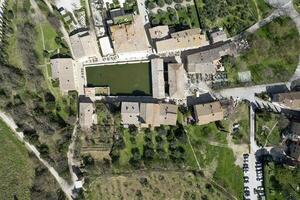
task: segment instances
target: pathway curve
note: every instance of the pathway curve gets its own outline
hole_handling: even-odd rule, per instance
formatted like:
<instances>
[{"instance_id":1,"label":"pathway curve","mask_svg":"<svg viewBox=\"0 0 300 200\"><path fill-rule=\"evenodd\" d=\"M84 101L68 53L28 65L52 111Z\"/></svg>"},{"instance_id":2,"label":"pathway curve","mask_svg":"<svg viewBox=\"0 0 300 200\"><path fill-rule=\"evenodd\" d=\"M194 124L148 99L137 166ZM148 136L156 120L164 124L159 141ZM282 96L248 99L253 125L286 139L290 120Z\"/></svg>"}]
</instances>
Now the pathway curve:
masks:
<instances>
[{"instance_id":1,"label":"pathway curve","mask_svg":"<svg viewBox=\"0 0 300 200\"><path fill-rule=\"evenodd\" d=\"M18 126L17 126L12 118L5 113L1 111L0 112L0 118L7 124L17 137L20 141L24 143L27 150L35 154L39 161L43 163L43 164L49 171L54 177L60 186L62 190L65 194L67 198L71 200L72 198L72 192L73 186L70 186L67 182L67 181L62 178L58 173L47 161L42 158L41 159L40 153L36 148L36 147L28 142L24 139L24 133L22 132L18 132L17 130Z\"/></svg>"}]
</instances>

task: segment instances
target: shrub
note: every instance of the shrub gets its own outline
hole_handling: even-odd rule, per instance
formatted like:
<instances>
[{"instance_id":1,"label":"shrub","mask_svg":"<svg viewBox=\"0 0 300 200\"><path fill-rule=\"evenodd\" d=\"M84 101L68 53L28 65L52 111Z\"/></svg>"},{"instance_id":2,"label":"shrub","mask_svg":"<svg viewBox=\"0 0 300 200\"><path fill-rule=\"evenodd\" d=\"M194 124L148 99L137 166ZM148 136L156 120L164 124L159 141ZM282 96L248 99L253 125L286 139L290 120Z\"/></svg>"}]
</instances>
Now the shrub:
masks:
<instances>
[{"instance_id":1,"label":"shrub","mask_svg":"<svg viewBox=\"0 0 300 200\"><path fill-rule=\"evenodd\" d=\"M169 5L171 5L173 2L173 0L165 0L165 3Z\"/></svg>"},{"instance_id":2,"label":"shrub","mask_svg":"<svg viewBox=\"0 0 300 200\"><path fill-rule=\"evenodd\" d=\"M151 21L152 25L154 26L159 25L160 22L159 19L155 18L154 17Z\"/></svg>"},{"instance_id":3,"label":"shrub","mask_svg":"<svg viewBox=\"0 0 300 200\"><path fill-rule=\"evenodd\" d=\"M155 8L156 6L157 5L153 2L151 1L146 4L146 5L149 10L150 8L150 10Z\"/></svg>"},{"instance_id":4,"label":"shrub","mask_svg":"<svg viewBox=\"0 0 300 200\"><path fill-rule=\"evenodd\" d=\"M178 10L178 11L183 9L183 6L180 4L175 4L175 9Z\"/></svg>"},{"instance_id":5,"label":"shrub","mask_svg":"<svg viewBox=\"0 0 300 200\"><path fill-rule=\"evenodd\" d=\"M164 0L157 0L157 2L156 2L159 7L163 7L165 4Z\"/></svg>"}]
</instances>

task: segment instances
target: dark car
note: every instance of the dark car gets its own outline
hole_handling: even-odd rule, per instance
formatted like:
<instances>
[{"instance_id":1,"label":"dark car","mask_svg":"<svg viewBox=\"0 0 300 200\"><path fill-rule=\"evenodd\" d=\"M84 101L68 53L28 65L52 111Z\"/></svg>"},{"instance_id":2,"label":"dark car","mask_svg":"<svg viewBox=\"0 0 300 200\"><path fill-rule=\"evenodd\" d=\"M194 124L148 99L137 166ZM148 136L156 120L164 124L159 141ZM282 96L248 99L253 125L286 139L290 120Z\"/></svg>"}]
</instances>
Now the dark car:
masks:
<instances>
[{"instance_id":1,"label":"dark car","mask_svg":"<svg viewBox=\"0 0 300 200\"><path fill-rule=\"evenodd\" d=\"M249 183L249 177L248 176L244 176L244 183Z\"/></svg>"},{"instance_id":2,"label":"dark car","mask_svg":"<svg viewBox=\"0 0 300 200\"><path fill-rule=\"evenodd\" d=\"M249 190L245 190L244 192L245 196L250 196L250 191Z\"/></svg>"}]
</instances>

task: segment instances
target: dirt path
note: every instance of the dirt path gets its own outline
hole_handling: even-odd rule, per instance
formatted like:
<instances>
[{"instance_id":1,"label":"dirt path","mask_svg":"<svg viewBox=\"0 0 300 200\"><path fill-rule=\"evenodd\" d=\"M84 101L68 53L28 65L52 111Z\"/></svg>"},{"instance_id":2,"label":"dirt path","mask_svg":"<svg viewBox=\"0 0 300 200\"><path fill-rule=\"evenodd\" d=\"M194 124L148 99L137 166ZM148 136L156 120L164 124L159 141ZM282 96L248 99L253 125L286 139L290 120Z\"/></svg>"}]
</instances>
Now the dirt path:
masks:
<instances>
[{"instance_id":1,"label":"dirt path","mask_svg":"<svg viewBox=\"0 0 300 200\"><path fill-rule=\"evenodd\" d=\"M268 137L267 135L266 141L264 145L265 148L267 145L269 136L271 135L274 129L278 123L278 120L273 126L269 132Z\"/></svg>"},{"instance_id":2,"label":"dirt path","mask_svg":"<svg viewBox=\"0 0 300 200\"><path fill-rule=\"evenodd\" d=\"M233 142L231 134L229 133L226 138L228 145L229 148L231 148L234 154L236 161L235 159L235 164L238 166L242 167L243 165L243 156L241 156L245 153L248 153L249 151L249 145L247 144L236 144Z\"/></svg>"},{"instance_id":3,"label":"dirt path","mask_svg":"<svg viewBox=\"0 0 300 200\"><path fill-rule=\"evenodd\" d=\"M72 134L71 142L69 146L67 155L69 168L70 173L72 178L72 182L75 183L78 179L77 175L76 174L73 170L72 166L77 165L75 164L74 155L75 149L75 145L77 134L77 123L74 127Z\"/></svg>"}]
</instances>

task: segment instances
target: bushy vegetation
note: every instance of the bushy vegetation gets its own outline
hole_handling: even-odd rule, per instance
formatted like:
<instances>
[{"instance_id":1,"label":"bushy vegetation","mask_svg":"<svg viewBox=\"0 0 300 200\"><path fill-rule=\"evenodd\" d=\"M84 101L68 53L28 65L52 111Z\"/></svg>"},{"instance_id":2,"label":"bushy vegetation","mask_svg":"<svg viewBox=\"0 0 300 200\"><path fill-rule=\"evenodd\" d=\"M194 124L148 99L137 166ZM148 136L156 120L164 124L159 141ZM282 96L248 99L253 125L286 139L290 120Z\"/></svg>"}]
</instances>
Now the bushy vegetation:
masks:
<instances>
[{"instance_id":1,"label":"bushy vegetation","mask_svg":"<svg viewBox=\"0 0 300 200\"><path fill-rule=\"evenodd\" d=\"M263 9L262 13L266 13L270 12L266 9L269 7L265 2L261 0L257 0L259 6L257 8L254 1L244 0L228 0L224 1L214 0L196 0L197 9L200 16L200 26L203 28L224 27L227 32L232 36L237 34L241 32L253 24L258 21L259 15L258 10Z\"/></svg>"},{"instance_id":2,"label":"bushy vegetation","mask_svg":"<svg viewBox=\"0 0 300 200\"><path fill-rule=\"evenodd\" d=\"M238 84L238 72L250 70L253 83L258 84L280 82L288 81L294 73L299 61L300 47L300 41L299 34L295 25L291 19L286 17L282 17L276 19L260 29L256 33L248 35L247 38L250 48L239 57L235 59L228 57L223 62L227 71L229 80L232 85Z\"/></svg>"},{"instance_id":3,"label":"bushy vegetation","mask_svg":"<svg viewBox=\"0 0 300 200\"><path fill-rule=\"evenodd\" d=\"M126 13L131 13L138 12L138 8L136 0L126 0L124 4L123 4L125 12Z\"/></svg>"},{"instance_id":4,"label":"bushy vegetation","mask_svg":"<svg viewBox=\"0 0 300 200\"><path fill-rule=\"evenodd\" d=\"M199 27L199 21L197 16L197 12L195 6L191 3L192 4L187 4L186 6L181 3L184 1L176 0L174 2L171 0L158 0L156 1L152 0L148 0L146 3L147 7L151 10L158 7L157 11L151 11L150 14L150 21L153 26L162 25L168 25L174 27L179 30L188 28L192 28ZM162 9L160 8L167 4L167 9ZM175 3L175 6L171 6L172 3Z\"/></svg>"},{"instance_id":5,"label":"bushy vegetation","mask_svg":"<svg viewBox=\"0 0 300 200\"><path fill-rule=\"evenodd\" d=\"M30 157L33 163L34 175L34 176L30 190L30 198L31 200L50 199L65 200L67 199L65 196L64 192L63 192L53 176L43 164L32 154L30 154Z\"/></svg>"},{"instance_id":6,"label":"bushy vegetation","mask_svg":"<svg viewBox=\"0 0 300 200\"><path fill-rule=\"evenodd\" d=\"M77 94L75 93L68 97L62 97L58 88L53 87L50 81L47 66L43 63L49 59L43 55L44 48L38 41L42 41L41 36L40 27L37 20L38 16L33 13L29 0L22 1L9 1L6 12L11 12L11 18L7 20L5 28L5 39L1 48L0 69L0 108L5 111L11 114L13 118L16 122L20 130L24 131L25 137L37 147L42 152L42 156L46 158L60 173L68 174L68 169L66 156L66 152L72 130L73 124L75 122L77 113ZM47 24L47 28L44 35L46 47L52 48L56 48L55 41L57 31L54 26ZM13 61L15 57L19 60L17 62Z\"/></svg>"},{"instance_id":7,"label":"bushy vegetation","mask_svg":"<svg viewBox=\"0 0 300 200\"><path fill-rule=\"evenodd\" d=\"M299 190L300 178L300 170L299 166L294 169L289 168L285 166L272 163L268 163L265 167L265 171L264 169L265 175L264 183L266 194L266 198L272 200L298 199L300 198Z\"/></svg>"},{"instance_id":8,"label":"bushy vegetation","mask_svg":"<svg viewBox=\"0 0 300 200\"><path fill-rule=\"evenodd\" d=\"M112 138L115 132L120 130L120 120L121 122L120 111L118 105L105 103L98 101L96 101L95 106L96 104L97 123L98 121L97 125L94 125L90 131L83 133L83 138L82 145L86 147L92 147L96 148L96 146L99 150L108 151L109 151L112 145Z\"/></svg>"},{"instance_id":9,"label":"bushy vegetation","mask_svg":"<svg viewBox=\"0 0 300 200\"><path fill-rule=\"evenodd\" d=\"M278 114L276 114L263 110L256 112L256 140L259 146L265 146L263 145L270 146L276 146L280 144L281 140L281 134L284 129L288 126L288 119L282 115Z\"/></svg>"},{"instance_id":10,"label":"bushy vegetation","mask_svg":"<svg viewBox=\"0 0 300 200\"><path fill-rule=\"evenodd\" d=\"M293 0L294 6L296 10L300 13L300 0Z\"/></svg>"}]
</instances>

